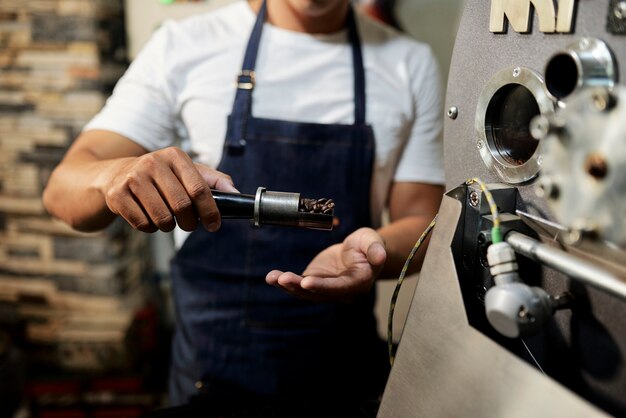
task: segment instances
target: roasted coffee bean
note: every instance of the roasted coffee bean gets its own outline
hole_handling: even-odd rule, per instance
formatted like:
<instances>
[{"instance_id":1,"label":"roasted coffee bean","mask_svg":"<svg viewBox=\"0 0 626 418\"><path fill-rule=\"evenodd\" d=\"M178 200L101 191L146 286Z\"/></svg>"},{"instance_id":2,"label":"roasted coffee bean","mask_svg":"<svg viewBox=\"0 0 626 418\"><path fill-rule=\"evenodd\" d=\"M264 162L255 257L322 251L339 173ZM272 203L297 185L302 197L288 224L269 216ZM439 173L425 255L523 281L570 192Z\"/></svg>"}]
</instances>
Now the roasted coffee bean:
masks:
<instances>
[{"instance_id":1,"label":"roasted coffee bean","mask_svg":"<svg viewBox=\"0 0 626 418\"><path fill-rule=\"evenodd\" d=\"M325 198L319 199L315 199L301 198L299 204L299 211L302 212L314 213L327 214L332 214L334 209L335 205L332 199Z\"/></svg>"},{"instance_id":2,"label":"roasted coffee bean","mask_svg":"<svg viewBox=\"0 0 626 418\"><path fill-rule=\"evenodd\" d=\"M333 202L332 201L327 203L321 208L321 212L325 214L330 214L332 213L335 206Z\"/></svg>"}]
</instances>

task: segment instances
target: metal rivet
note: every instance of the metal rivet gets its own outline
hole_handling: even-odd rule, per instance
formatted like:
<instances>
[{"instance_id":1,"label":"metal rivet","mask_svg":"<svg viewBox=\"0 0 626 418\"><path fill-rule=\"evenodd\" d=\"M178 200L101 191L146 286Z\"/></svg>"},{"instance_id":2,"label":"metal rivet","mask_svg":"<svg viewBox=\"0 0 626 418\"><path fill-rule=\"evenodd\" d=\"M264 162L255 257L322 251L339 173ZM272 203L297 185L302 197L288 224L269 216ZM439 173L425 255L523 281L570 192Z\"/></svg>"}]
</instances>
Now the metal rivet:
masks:
<instances>
[{"instance_id":1,"label":"metal rivet","mask_svg":"<svg viewBox=\"0 0 626 418\"><path fill-rule=\"evenodd\" d=\"M472 207L477 207L478 205L480 200L479 199L478 193L476 191L472 191L469 195L469 202Z\"/></svg>"},{"instance_id":2,"label":"metal rivet","mask_svg":"<svg viewBox=\"0 0 626 418\"><path fill-rule=\"evenodd\" d=\"M514 68L512 73L513 77L517 77L521 74L521 70L520 67L516 67Z\"/></svg>"},{"instance_id":3,"label":"metal rivet","mask_svg":"<svg viewBox=\"0 0 626 418\"><path fill-rule=\"evenodd\" d=\"M565 243L570 245L574 245L578 243L582 240L584 236L592 236L596 234L598 229L596 225L591 221L583 218L573 220L572 227L564 236Z\"/></svg>"},{"instance_id":4,"label":"metal rivet","mask_svg":"<svg viewBox=\"0 0 626 418\"><path fill-rule=\"evenodd\" d=\"M578 230L572 229L568 231L563 235L563 240L566 244L570 245L574 245L578 243L582 238L582 232Z\"/></svg>"},{"instance_id":5,"label":"metal rivet","mask_svg":"<svg viewBox=\"0 0 626 418\"><path fill-rule=\"evenodd\" d=\"M521 321L525 322L529 322L531 323L535 322L535 318L534 316L525 306L521 305L518 312L518 317Z\"/></svg>"},{"instance_id":6,"label":"metal rivet","mask_svg":"<svg viewBox=\"0 0 626 418\"><path fill-rule=\"evenodd\" d=\"M608 102L607 97L603 94L595 94L592 96L592 100L597 110L602 111L606 110L608 106Z\"/></svg>"},{"instance_id":7,"label":"metal rivet","mask_svg":"<svg viewBox=\"0 0 626 418\"><path fill-rule=\"evenodd\" d=\"M195 384L195 388L198 390L202 390L204 387L204 385L202 381L196 381Z\"/></svg>"},{"instance_id":8,"label":"metal rivet","mask_svg":"<svg viewBox=\"0 0 626 418\"><path fill-rule=\"evenodd\" d=\"M613 12L615 17L619 19L625 19L626 17L626 1L619 1L614 7Z\"/></svg>"},{"instance_id":9,"label":"metal rivet","mask_svg":"<svg viewBox=\"0 0 626 418\"><path fill-rule=\"evenodd\" d=\"M535 190L538 196L538 197L551 199L555 200L559 198L560 194L560 188L551 178L543 176L539 184L539 188Z\"/></svg>"},{"instance_id":10,"label":"metal rivet","mask_svg":"<svg viewBox=\"0 0 626 418\"><path fill-rule=\"evenodd\" d=\"M550 121L546 116L542 115L537 115L531 120L530 127L530 133L533 138L537 140L541 140L547 136L550 130Z\"/></svg>"},{"instance_id":11,"label":"metal rivet","mask_svg":"<svg viewBox=\"0 0 626 418\"><path fill-rule=\"evenodd\" d=\"M617 104L617 97L605 90L601 90L594 93L591 99L595 108L596 109L601 112L607 112L613 110Z\"/></svg>"},{"instance_id":12,"label":"metal rivet","mask_svg":"<svg viewBox=\"0 0 626 418\"><path fill-rule=\"evenodd\" d=\"M476 145L478 149L482 149L484 145L483 141L481 140L479 140Z\"/></svg>"},{"instance_id":13,"label":"metal rivet","mask_svg":"<svg viewBox=\"0 0 626 418\"><path fill-rule=\"evenodd\" d=\"M592 153L587 156L585 163L585 171L591 176L597 180L602 180L607 176L608 172L608 166L607 162L605 158L602 154L598 153Z\"/></svg>"},{"instance_id":14,"label":"metal rivet","mask_svg":"<svg viewBox=\"0 0 626 418\"><path fill-rule=\"evenodd\" d=\"M453 120L457 118L458 114L458 109L456 106L452 106L448 109L447 114L447 116L451 119Z\"/></svg>"}]
</instances>

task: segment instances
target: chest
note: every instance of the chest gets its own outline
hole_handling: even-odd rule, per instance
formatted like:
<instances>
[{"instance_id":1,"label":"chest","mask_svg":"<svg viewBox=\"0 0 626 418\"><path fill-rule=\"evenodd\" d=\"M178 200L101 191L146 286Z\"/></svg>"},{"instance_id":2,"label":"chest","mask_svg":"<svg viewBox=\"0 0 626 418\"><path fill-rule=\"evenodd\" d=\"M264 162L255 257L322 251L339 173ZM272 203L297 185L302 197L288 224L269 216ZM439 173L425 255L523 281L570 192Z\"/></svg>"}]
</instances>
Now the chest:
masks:
<instances>
[{"instance_id":1,"label":"chest","mask_svg":"<svg viewBox=\"0 0 626 418\"><path fill-rule=\"evenodd\" d=\"M261 44L256 69L256 85L253 92L252 113L255 117L291 121L330 124L351 124L354 120L354 109L353 66L350 46L344 45L327 45L323 48L304 50L283 45L272 49L266 44ZM177 96L177 110L180 120L182 138L193 152L204 162L215 167L219 161L226 131L226 118L231 113L235 94L235 79L240 69L242 58L242 50L231 49L215 56L199 60L184 74ZM373 128L376 140L376 157L382 161L405 142L410 127L413 111L413 99L409 89L401 83L391 70L377 61L375 56L364 49L366 80L366 120Z\"/></svg>"}]
</instances>

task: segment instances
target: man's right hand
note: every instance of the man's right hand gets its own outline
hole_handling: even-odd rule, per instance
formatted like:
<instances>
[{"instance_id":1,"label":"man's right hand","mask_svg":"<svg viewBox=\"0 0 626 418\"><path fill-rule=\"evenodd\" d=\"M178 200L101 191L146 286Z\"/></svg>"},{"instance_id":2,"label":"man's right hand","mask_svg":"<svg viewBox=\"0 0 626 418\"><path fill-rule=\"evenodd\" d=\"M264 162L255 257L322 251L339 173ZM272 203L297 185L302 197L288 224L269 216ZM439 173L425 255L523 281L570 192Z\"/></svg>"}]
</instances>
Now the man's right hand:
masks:
<instances>
[{"instance_id":1,"label":"man's right hand","mask_svg":"<svg viewBox=\"0 0 626 418\"><path fill-rule=\"evenodd\" d=\"M103 229L119 215L135 228L144 232L171 231L177 224L183 229L189 231L195 229L199 221L209 231L216 231L220 225L220 216L210 190L215 189L231 192L237 192L229 176L199 164L195 164L188 155L178 148L171 147L149 152L137 143L115 132L103 130L88 130L80 135L73 143L63 160L52 173L43 194L43 203L50 214L64 221L77 230L89 232Z\"/></svg>"},{"instance_id":2,"label":"man's right hand","mask_svg":"<svg viewBox=\"0 0 626 418\"><path fill-rule=\"evenodd\" d=\"M220 216L210 189L215 189L231 192L237 192L230 176L202 165L194 163L188 155L178 148L170 147L136 157L122 158L107 166L98 177L96 186L103 196L107 206L111 212L122 217L134 228L144 232L154 232L158 230L169 232L178 224L181 229L191 231L195 229L199 221L210 232L216 231L220 226Z\"/></svg>"}]
</instances>

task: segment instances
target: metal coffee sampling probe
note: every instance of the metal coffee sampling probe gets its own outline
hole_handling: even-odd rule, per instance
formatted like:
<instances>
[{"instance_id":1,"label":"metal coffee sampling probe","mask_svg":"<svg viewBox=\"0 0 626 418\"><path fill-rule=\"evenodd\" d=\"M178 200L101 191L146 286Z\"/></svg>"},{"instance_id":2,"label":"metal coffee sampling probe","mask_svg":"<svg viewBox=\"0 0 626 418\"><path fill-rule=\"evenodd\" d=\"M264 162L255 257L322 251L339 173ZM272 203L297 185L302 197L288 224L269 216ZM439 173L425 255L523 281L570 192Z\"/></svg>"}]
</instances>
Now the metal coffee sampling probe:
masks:
<instances>
[{"instance_id":1,"label":"metal coffee sampling probe","mask_svg":"<svg viewBox=\"0 0 626 418\"><path fill-rule=\"evenodd\" d=\"M269 225L292 226L303 228L323 230L333 230L333 224L334 202L330 199L316 199L302 198L299 193L268 191L263 187L259 187L254 195L233 193L211 190L222 219L252 219L254 226Z\"/></svg>"}]
</instances>

